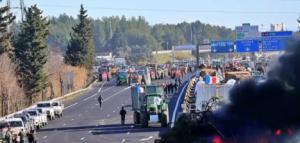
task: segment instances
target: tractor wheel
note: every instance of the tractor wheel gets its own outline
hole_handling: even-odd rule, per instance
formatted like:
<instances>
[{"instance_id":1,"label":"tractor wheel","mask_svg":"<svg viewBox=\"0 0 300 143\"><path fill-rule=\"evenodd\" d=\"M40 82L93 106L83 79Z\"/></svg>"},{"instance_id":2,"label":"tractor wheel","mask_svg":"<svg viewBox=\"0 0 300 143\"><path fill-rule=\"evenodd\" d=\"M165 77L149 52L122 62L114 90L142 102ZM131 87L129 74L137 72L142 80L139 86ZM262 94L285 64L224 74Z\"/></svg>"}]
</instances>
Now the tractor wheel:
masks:
<instances>
[{"instance_id":1,"label":"tractor wheel","mask_svg":"<svg viewBox=\"0 0 300 143\"><path fill-rule=\"evenodd\" d=\"M134 115L134 124L140 124L140 116L139 112L135 111L133 115Z\"/></svg>"},{"instance_id":2,"label":"tractor wheel","mask_svg":"<svg viewBox=\"0 0 300 143\"><path fill-rule=\"evenodd\" d=\"M140 118L141 120L142 126L143 128L147 128L148 126L148 121L147 114L146 113L142 113L140 117L142 118Z\"/></svg>"}]
</instances>

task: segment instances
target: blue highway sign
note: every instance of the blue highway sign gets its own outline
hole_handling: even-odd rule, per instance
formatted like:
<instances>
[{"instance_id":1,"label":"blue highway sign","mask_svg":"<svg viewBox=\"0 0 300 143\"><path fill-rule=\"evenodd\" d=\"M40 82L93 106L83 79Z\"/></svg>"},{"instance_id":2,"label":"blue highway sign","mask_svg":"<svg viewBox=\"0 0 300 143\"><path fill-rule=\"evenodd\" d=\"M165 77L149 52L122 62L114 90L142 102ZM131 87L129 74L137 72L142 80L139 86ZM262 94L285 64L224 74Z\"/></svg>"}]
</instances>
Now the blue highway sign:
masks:
<instances>
[{"instance_id":1,"label":"blue highway sign","mask_svg":"<svg viewBox=\"0 0 300 143\"><path fill-rule=\"evenodd\" d=\"M234 52L234 42L232 41L212 41L211 44L211 52L214 53L229 53Z\"/></svg>"},{"instance_id":2,"label":"blue highway sign","mask_svg":"<svg viewBox=\"0 0 300 143\"><path fill-rule=\"evenodd\" d=\"M262 51L280 51L284 50L285 47L288 40L288 37L263 37L262 42Z\"/></svg>"},{"instance_id":3,"label":"blue highway sign","mask_svg":"<svg viewBox=\"0 0 300 143\"><path fill-rule=\"evenodd\" d=\"M236 51L239 52L258 52L259 50L259 40L255 40L257 39L253 40L240 40L236 41Z\"/></svg>"}]
</instances>

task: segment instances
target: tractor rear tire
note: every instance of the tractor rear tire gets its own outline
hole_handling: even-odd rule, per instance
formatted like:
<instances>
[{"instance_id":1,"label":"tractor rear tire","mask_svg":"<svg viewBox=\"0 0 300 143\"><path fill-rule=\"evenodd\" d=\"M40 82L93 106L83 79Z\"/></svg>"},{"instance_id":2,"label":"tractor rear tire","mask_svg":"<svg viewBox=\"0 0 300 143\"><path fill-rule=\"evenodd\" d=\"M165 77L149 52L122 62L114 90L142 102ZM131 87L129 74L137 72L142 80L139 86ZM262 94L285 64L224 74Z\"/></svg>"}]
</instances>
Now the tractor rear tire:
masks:
<instances>
[{"instance_id":1,"label":"tractor rear tire","mask_svg":"<svg viewBox=\"0 0 300 143\"><path fill-rule=\"evenodd\" d=\"M145 113L141 113L140 116L141 114L140 118L141 116L140 120L141 119L142 128L147 128L148 126L148 121L147 114Z\"/></svg>"},{"instance_id":2,"label":"tractor rear tire","mask_svg":"<svg viewBox=\"0 0 300 143\"><path fill-rule=\"evenodd\" d=\"M133 115L134 117L134 122L135 126L136 124L140 124L140 119L141 121L140 117L140 113L136 111L135 110Z\"/></svg>"}]
</instances>

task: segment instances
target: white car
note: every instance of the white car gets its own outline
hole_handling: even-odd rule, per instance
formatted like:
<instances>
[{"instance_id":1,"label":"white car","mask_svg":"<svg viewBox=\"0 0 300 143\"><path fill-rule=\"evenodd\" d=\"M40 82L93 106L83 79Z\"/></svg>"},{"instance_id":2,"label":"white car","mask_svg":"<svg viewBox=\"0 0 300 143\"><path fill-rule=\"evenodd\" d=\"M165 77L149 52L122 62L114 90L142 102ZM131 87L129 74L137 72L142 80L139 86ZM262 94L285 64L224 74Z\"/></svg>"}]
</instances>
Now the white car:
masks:
<instances>
[{"instance_id":1,"label":"white car","mask_svg":"<svg viewBox=\"0 0 300 143\"><path fill-rule=\"evenodd\" d=\"M10 129L10 130L12 134L13 139L14 137L17 138L17 141L20 141L20 139L18 135L23 129L23 132L25 132L25 126L22 120L23 119L17 118L10 118L6 119L3 121L8 122Z\"/></svg>"},{"instance_id":2,"label":"white car","mask_svg":"<svg viewBox=\"0 0 300 143\"><path fill-rule=\"evenodd\" d=\"M42 119L43 124L44 126L48 124L47 114L45 109L41 108L36 108L40 115Z\"/></svg>"},{"instance_id":3,"label":"white car","mask_svg":"<svg viewBox=\"0 0 300 143\"><path fill-rule=\"evenodd\" d=\"M55 118L55 114L54 109L52 105L52 101L43 101L45 102L40 102L37 104L37 108L42 108L46 110L47 116L49 120L53 120Z\"/></svg>"},{"instance_id":4,"label":"white car","mask_svg":"<svg viewBox=\"0 0 300 143\"><path fill-rule=\"evenodd\" d=\"M59 101L54 101L53 100L52 105L54 108L55 115L59 117L62 117L63 113L64 105Z\"/></svg>"},{"instance_id":5,"label":"white car","mask_svg":"<svg viewBox=\"0 0 300 143\"><path fill-rule=\"evenodd\" d=\"M30 109L24 112L28 113L31 117L32 120L33 118L33 122L36 128L38 129L43 126L43 124L41 116L40 116L38 111L34 109Z\"/></svg>"}]
</instances>

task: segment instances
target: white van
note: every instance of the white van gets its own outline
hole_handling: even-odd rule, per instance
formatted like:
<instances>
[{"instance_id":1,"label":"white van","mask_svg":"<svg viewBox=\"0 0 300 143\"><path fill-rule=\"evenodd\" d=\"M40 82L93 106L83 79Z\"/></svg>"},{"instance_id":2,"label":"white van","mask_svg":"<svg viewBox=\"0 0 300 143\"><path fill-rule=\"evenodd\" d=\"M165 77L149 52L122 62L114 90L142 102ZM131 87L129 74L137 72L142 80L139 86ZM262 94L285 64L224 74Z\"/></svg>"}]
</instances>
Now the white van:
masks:
<instances>
[{"instance_id":1,"label":"white van","mask_svg":"<svg viewBox=\"0 0 300 143\"><path fill-rule=\"evenodd\" d=\"M36 128L38 129L43 126L43 124L41 116L40 116L38 111L34 109L30 109L25 112L28 113L31 117L33 120L33 122Z\"/></svg>"},{"instance_id":2,"label":"white van","mask_svg":"<svg viewBox=\"0 0 300 143\"><path fill-rule=\"evenodd\" d=\"M59 101L54 101L53 100L52 105L54 109L55 115L58 117L62 117L63 113L64 105Z\"/></svg>"},{"instance_id":3,"label":"white van","mask_svg":"<svg viewBox=\"0 0 300 143\"><path fill-rule=\"evenodd\" d=\"M17 118L10 118L6 119L3 121L8 122L10 128L11 134L12 132L12 137L16 137L18 142L19 141L20 141L18 134L23 130L24 132L25 130L25 126L22 120L23 119Z\"/></svg>"},{"instance_id":4,"label":"white van","mask_svg":"<svg viewBox=\"0 0 300 143\"><path fill-rule=\"evenodd\" d=\"M55 118L55 114L54 109L52 103L54 102L50 101L43 101L45 102L40 102L37 104L37 108L41 108L45 109L49 120L53 120Z\"/></svg>"}]
</instances>

